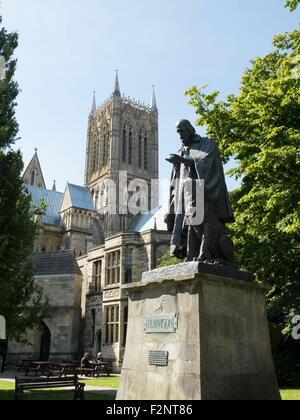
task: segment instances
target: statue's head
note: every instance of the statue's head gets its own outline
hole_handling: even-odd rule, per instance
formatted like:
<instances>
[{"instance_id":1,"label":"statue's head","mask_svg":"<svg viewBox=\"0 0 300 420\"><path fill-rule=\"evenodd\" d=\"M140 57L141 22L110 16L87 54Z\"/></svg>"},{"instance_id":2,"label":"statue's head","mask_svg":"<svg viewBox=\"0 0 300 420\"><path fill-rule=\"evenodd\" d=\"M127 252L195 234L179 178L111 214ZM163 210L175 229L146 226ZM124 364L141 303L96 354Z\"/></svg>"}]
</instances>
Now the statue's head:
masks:
<instances>
[{"instance_id":1,"label":"statue's head","mask_svg":"<svg viewBox=\"0 0 300 420\"><path fill-rule=\"evenodd\" d=\"M186 146L190 144L195 136L196 132L194 128L188 120L181 120L176 123L176 127L177 133L178 133L183 144Z\"/></svg>"}]
</instances>

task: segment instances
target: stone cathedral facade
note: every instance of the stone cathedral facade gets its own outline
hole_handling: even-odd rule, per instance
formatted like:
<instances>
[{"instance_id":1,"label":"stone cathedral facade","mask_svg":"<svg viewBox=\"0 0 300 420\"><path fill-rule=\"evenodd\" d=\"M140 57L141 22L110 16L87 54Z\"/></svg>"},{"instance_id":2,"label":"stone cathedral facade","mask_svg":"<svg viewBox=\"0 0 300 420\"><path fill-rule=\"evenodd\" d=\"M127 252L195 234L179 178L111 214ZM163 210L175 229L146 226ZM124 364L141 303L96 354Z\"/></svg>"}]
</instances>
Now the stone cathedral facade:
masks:
<instances>
[{"instance_id":1,"label":"stone cathedral facade","mask_svg":"<svg viewBox=\"0 0 300 420\"><path fill-rule=\"evenodd\" d=\"M100 350L105 359L113 361L116 370L120 369L125 351L128 310L127 297L122 288L124 284L140 281L142 273L156 267L160 259L168 251L170 236L163 221L165 209L159 207L157 184L158 176L158 113L154 89L149 107L121 95L117 73L114 89L110 98L98 108L94 94L91 112L89 116L86 149L86 162L83 187L67 183L64 193L56 191L55 181L51 190L46 188L40 162L36 151L23 176L24 183L35 205L43 198L48 205L46 214L39 218L40 234L36 241L33 258L36 268L35 281L42 286L50 302L50 319L41 320L41 331L27 331L27 337L32 346L26 346L13 342L9 343L8 363L15 363L21 359L50 360L79 360L84 352L89 352L94 358Z\"/></svg>"}]
</instances>

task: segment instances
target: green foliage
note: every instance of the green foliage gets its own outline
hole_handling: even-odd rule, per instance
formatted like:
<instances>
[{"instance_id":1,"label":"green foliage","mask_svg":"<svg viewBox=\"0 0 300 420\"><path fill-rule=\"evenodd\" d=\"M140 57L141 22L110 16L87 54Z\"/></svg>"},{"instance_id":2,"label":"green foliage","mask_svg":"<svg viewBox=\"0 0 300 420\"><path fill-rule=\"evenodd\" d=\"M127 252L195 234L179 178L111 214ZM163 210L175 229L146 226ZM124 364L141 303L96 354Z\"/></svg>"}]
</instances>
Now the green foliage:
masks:
<instances>
[{"instance_id":1,"label":"green foliage","mask_svg":"<svg viewBox=\"0 0 300 420\"><path fill-rule=\"evenodd\" d=\"M157 268L160 268L173 265L178 265L176 264L182 263L182 261L174 257L171 257L170 255L170 251L168 251L168 253L162 257L159 263Z\"/></svg>"},{"instance_id":2,"label":"green foliage","mask_svg":"<svg viewBox=\"0 0 300 420\"><path fill-rule=\"evenodd\" d=\"M293 12L298 6L300 2L300 0L286 0L285 7L287 8L289 7L291 12Z\"/></svg>"},{"instance_id":3,"label":"green foliage","mask_svg":"<svg viewBox=\"0 0 300 420\"><path fill-rule=\"evenodd\" d=\"M190 97L189 103L194 106L199 117L197 121L197 125L207 125L208 135L214 138L220 146L224 162L234 158L237 165L228 173L242 181L241 188L230 194L237 222L229 228L235 244L236 256L235 264L238 268L253 271L258 282L270 284L271 289L268 295L268 308L270 317L281 323L283 333L290 334L291 320L295 314L300 314L300 295L299 274L296 270L300 265L300 195L299 184L300 162L300 76L298 64L300 52L300 31L295 31L274 37L274 51L262 58L256 58L242 76L239 96L229 95L225 101L218 100L219 92L205 93L206 86L199 88L194 86L185 93Z\"/></svg>"},{"instance_id":4,"label":"green foliage","mask_svg":"<svg viewBox=\"0 0 300 420\"><path fill-rule=\"evenodd\" d=\"M6 61L6 79L0 82L0 212L0 313L6 318L8 338L20 340L26 329L34 328L47 314L47 305L44 301L41 289L33 282L34 268L29 256L33 253L34 240L37 234L37 227L33 220L34 214L38 214L44 209L44 205L33 213L31 209L31 199L24 191L22 184L21 173L23 169L22 157L20 151L14 151L11 146L17 141L18 126L15 117L16 98L19 92L18 85L13 79L17 61L13 58L14 51L18 43L17 33L10 34L2 27L0 33L0 55L4 56ZM2 21L0 16L0 26Z\"/></svg>"},{"instance_id":5,"label":"green foliage","mask_svg":"<svg viewBox=\"0 0 300 420\"><path fill-rule=\"evenodd\" d=\"M300 386L300 374L299 365L300 361L299 342L292 339L293 338L288 338L287 340L282 342L278 350L274 354L274 362L279 383L279 387L284 387L295 388Z\"/></svg>"}]
</instances>

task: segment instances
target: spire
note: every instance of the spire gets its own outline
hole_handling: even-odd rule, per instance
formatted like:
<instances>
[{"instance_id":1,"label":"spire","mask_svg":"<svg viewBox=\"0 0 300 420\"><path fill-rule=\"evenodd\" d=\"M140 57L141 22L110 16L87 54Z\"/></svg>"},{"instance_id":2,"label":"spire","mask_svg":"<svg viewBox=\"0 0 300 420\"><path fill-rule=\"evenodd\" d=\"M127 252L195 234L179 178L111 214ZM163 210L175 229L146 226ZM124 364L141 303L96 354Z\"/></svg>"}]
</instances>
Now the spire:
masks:
<instances>
[{"instance_id":1,"label":"spire","mask_svg":"<svg viewBox=\"0 0 300 420\"><path fill-rule=\"evenodd\" d=\"M156 102L155 89L153 84L152 95L150 104L150 108L155 112L159 111L158 110Z\"/></svg>"},{"instance_id":2,"label":"spire","mask_svg":"<svg viewBox=\"0 0 300 420\"><path fill-rule=\"evenodd\" d=\"M93 99L91 113L92 115L96 110L97 106L96 105L96 99L95 90L93 93Z\"/></svg>"},{"instance_id":3,"label":"spire","mask_svg":"<svg viewBox=\"0 0 300 420\"><path fill-rule=\"evenodd\" d=\"M115 96L119 96L119 97L121 96L119 83L118 74L118 70L116 70L115 84L114 89L113 95Z\"/></svg>"}]
</instances>

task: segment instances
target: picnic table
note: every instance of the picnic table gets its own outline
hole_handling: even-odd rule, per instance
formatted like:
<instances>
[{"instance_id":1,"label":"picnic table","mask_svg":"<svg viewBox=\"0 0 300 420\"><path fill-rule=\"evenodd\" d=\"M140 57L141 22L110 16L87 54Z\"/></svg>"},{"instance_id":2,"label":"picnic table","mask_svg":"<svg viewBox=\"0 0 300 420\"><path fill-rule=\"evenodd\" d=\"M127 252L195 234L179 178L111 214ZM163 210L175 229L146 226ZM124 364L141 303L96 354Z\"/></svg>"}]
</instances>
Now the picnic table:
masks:
<instances>
[{"instance_id":1,"label":"picnic table","mask_svg":"<svg viewBox=\"0 0 300 420\"><path fill-rule=\"evenodd\" d=\"M21 372L23 370L25 371L26 368L32 366L32 364L33 360L32 360L24 359L26 360L22 360L20 365L17 365L18 369L18 372Z\"/></svg>"},{"instance_id":2,"label":"picnic table","mask_svg":"<svg viewBox=\"0 0 300 420\"><path fill-rule=\"evenodd\" d=\"M25 364L25 365L23 368L25 372L25 376L27 376L29 372L34 372L37 377L38 374L42 375L47 374L50 368L50 363L48 362L36 361L32 361L30 362Z\"/></svg>"},{"instance_id":3,"label":"picnic table","mask_svg":"<svg viewBox=\"0 0 300 420\"><path fill-rule=\"evenodd\" d=\"M30 373L35 373L35 376L39 375L42 376L58 376L60 377L70 375L74 375L77 373L78 363L77 364L69 362L68 363L54 362L37 361L27 360L22 360L22 363L19 368L18 372L24 371L26 377Z\"/></svg>"},{"instance_id":4,"label":"picnic table","mask_svg":"<svg viewBox=\"0 0 300 420\"><path fill-rule=\"evenodd\" d=\"M80 362L53 362L22 360L22 363L18 371L24 371L26 377L29 373L33 373L37 376L47 376L48 378L51 376L57 376L60 378L64 376L81 374L91 376L91 377L100 376L101 373L107 374L108 377L112 371L112 362L95 362L91 361L89 368L80 368Z\"/></svg>"},{"instance_id":5,"label":"picnic table","mask_svg":"<svg viewBox=\"0 0 300 420\"><path fill-rule=\"evenodd\" d=\"M95 374L95 375L99 376L102 372L108 375L109 377L112 370L112 362L108 362L102 361L104 362L89 362L94 366Z\"/></svg>"},{"instance_id":6,"label":"picnic table","mask_svg":"<svg viewBox=\"0 0 300 420\"><path fill-rule=\"evenodd\" d=\"M60 369L60 377L64 375L65 377L68 375L76 375L80 363L69 362L67 363L66 362L62 363L56 364L57 368Z\"/></svg>"}]
</instances>

